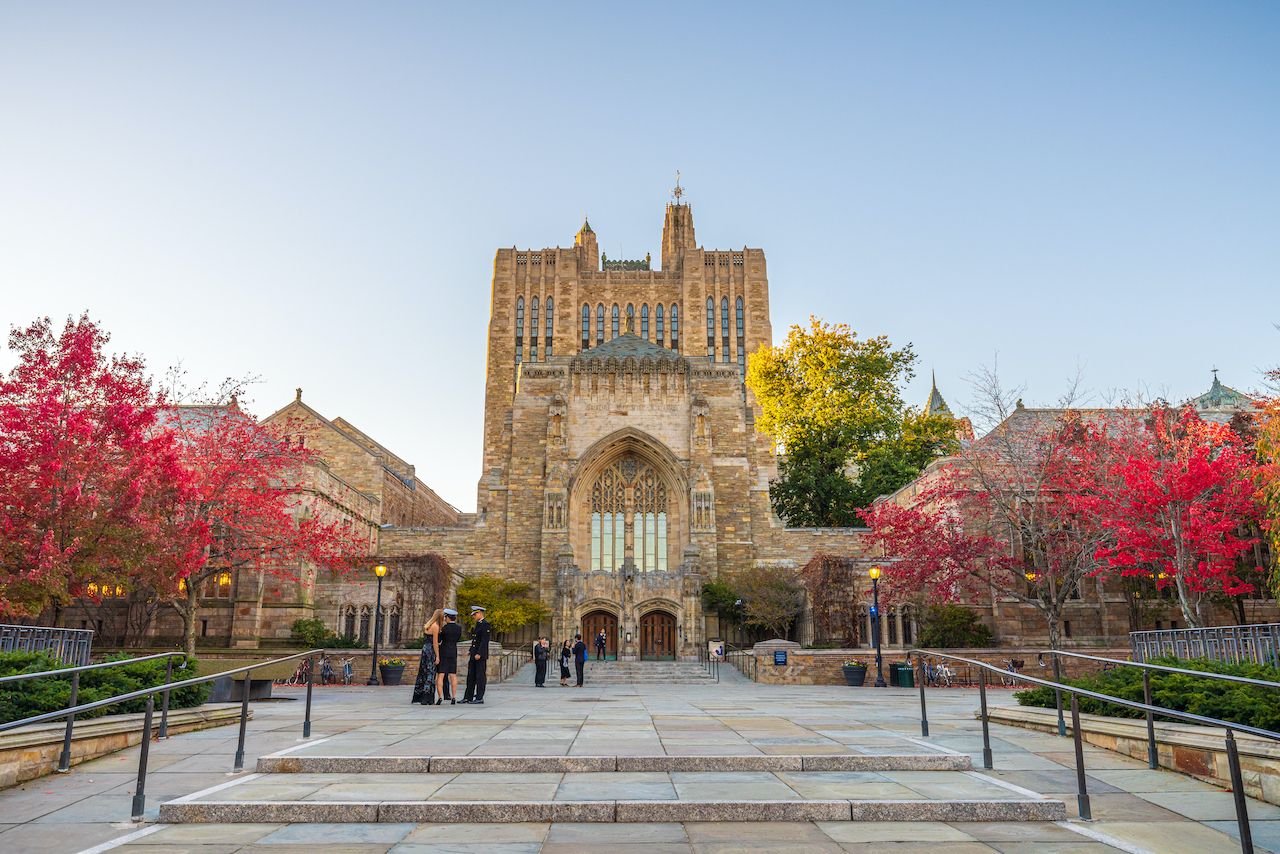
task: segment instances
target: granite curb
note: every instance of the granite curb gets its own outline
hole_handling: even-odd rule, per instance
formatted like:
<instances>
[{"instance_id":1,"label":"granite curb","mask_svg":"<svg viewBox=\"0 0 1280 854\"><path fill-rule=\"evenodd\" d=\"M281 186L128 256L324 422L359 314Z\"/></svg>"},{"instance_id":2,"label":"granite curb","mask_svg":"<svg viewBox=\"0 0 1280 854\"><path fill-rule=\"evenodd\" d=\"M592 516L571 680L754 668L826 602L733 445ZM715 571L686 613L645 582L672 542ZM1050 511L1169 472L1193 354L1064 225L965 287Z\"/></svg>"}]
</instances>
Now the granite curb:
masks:
<instances>
[{"instance_id":1,"label":"granite curb","mask_svg":"<svg viewBox=\"0 0 1280 854\"><path fill-rule=\"evenodd\" d=\"M943 770L952 771L972 770L972 760L967 754L934 754L874 755L855 754L833 755L752 755L548 756L326 756L303 757L295 756L263 757L257 761L257 773L579 773L590 772L877 771Z\"/></svg>"},{"instance_id":2,"label":"granite curb","mask_svg":"<svg viewBox=\"0 0 1280 854\"><path fill-rule=\"evenodd\" d=\"M1062 821L1068 818L1063 801L1037 800L820 800L664 801L660 800L544 801L416 801L360 802L292 801L173 802L160 805L160 823L305 823L507 823L536 822L613 823L674 822L917 821L965 822Z\"/></svg>"}]
</instances>

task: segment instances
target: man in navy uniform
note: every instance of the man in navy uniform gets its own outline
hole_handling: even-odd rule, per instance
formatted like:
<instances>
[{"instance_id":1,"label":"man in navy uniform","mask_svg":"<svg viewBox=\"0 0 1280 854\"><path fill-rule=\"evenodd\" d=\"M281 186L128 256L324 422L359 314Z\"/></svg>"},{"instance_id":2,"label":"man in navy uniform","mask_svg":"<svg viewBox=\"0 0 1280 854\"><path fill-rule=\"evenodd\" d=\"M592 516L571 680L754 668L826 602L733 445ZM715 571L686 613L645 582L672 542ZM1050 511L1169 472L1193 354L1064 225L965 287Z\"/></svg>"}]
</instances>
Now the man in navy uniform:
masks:
<instances>
[{"instance_id":1,"label":"man in navy uniform","mask_svg":"<svg viewBox=\"0 0 1280 854\"><path fill-rule=\"evenodd\" d=\"M465 692L461 704L483 704L487 677L487 660L489 656L490 626L485 618L485 607L473 604L471 611L475 623L468 656L468 663Z\"/></svg>"}]
</instances>

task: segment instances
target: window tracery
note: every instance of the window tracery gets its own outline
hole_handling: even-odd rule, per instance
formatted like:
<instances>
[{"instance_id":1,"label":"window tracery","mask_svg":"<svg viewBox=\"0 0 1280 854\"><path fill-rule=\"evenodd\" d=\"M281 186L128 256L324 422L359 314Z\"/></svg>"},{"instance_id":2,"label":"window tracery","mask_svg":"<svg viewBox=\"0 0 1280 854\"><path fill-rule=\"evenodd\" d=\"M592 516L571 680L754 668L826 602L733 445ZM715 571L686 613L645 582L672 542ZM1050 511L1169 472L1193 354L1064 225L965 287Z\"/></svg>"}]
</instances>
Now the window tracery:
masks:
<instances>
[{"instance_id":1,"label":"window tracery","mask_svg":"<svg viewBox=\"0 0 1280 854\"><path fill-rule=\"evenodd\" d=\"M668 566L668 497L666 484L650 465L633 455L626 455L616 460L601 471L592 485L590 496L590 566L593 571L612 571L618 569L629 550L639 571L666 571Z\"/></svg>"}]
</instances>

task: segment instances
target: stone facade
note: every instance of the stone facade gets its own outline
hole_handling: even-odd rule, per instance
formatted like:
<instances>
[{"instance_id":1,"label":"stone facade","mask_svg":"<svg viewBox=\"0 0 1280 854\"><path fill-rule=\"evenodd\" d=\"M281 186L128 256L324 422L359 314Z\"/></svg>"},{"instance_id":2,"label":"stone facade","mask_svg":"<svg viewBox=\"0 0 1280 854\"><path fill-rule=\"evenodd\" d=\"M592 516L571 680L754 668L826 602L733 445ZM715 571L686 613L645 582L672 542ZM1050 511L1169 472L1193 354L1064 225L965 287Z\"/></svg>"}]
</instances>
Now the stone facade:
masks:
<instances>
[{"instance_id":1,"label":"stone facade","mask_svg":"<svg viewBox=\"0 0 1280 854\"><path fill-rule=\"evenodd\" d=\"M527 582L554 615L539 631L560 638L606 630L611 652L625 658L693 657L717 627L701 612L702 583L758 564L801 567L819 548L859 554L865 546L855 530L790 531L771 512L767 486L778 470L769 440L755 431L756 406L744 386L745 355L772 342L766 258L760 249L713 251L697 246L691 207L676 201L666 206L661 245L661 270L650 269L650 261L611 261L601 258L594 230L585 222L569 248L499 249L495 257L488 344L483 463L475 516L444 524L381 531L380 555L439 553L460 573L488 572Z\"/></svg>"}]
</instances>

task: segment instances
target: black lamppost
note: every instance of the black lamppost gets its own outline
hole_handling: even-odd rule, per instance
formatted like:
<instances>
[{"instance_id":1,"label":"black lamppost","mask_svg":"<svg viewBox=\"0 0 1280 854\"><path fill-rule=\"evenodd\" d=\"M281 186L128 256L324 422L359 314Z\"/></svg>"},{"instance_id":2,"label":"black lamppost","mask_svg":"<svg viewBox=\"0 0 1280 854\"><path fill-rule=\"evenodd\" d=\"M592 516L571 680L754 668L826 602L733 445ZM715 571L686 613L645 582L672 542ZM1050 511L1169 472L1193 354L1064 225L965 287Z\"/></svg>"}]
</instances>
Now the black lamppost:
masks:
<instances>
[{"instance_id":1,"label":"black lamppost","mask_svg":"<svg viewBox=\"0 0 1280 854\"><path fill-rule=\"evenodd\" d=\"M881 637L879 619L878 596L878 581L882 573L880 566L872 566L868 573L873 583L873 602L870 613L873 641L875 649L876 677L873 687L887 687L883 674L883 667L881 647Z\"/></svg>"},{"instance_id":2,"label":"black lamppost","mask_svg":"<svg viewBox=\"0 0 1280 854\"><path fill-rule=\"evenodd\" d=\"M378 648L381 631L381 595L383 578L387 572L387 566L380 564L373 569L377 578L377 590L375 611L373 625L373 639L371 673L367 685L372 686L379 686L378 669Z\"/></svg>"}]
</instances>

